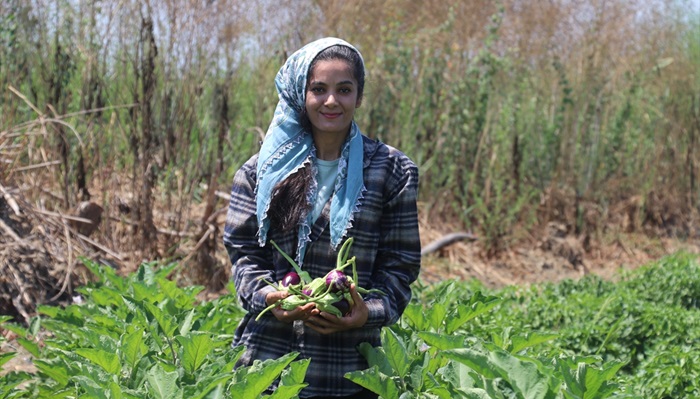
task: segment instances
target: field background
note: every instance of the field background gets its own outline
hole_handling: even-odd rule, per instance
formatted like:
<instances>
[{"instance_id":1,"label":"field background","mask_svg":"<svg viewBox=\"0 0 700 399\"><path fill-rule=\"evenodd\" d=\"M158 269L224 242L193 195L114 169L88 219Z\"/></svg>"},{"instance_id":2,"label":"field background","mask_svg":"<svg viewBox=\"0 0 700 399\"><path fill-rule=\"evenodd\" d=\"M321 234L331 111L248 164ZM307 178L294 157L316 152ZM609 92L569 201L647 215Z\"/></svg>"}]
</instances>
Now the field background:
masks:
<instances>
[{"instance_id":1,"label":"field background","mask_svg":"<svg viewBox=\"0 0 700 399\"><path fill-rule=\"evenodd\" d=\"M682 0L498 1L206 1L133 1L7 0L0 3L0 228L2 271L0 313L28 317L37 303L54 303L69 299L74 288L90 279L79 259L80 255L108 264L126 275L144 261L178 262L172 274L182 284L203 284L214 294L225 289L230 267L220 240L228 194L234 171L258 149L276 103L273 75L292 51L321 36L340 36L360 48L368 69L366 95L356 119L366 134L402 149L420 166L421 239L425 245L452 232L470 232L478 240L457 243L425 256L422 278L429 283L450 277L475 278L492 287L576 278L592 272L613 278L618 267L633 268L681 249L697 252L700 150L700 5ZM81 231L79 204L88 201L100 206L101 222L96 232Z\"/></svg>"}]
</instances>

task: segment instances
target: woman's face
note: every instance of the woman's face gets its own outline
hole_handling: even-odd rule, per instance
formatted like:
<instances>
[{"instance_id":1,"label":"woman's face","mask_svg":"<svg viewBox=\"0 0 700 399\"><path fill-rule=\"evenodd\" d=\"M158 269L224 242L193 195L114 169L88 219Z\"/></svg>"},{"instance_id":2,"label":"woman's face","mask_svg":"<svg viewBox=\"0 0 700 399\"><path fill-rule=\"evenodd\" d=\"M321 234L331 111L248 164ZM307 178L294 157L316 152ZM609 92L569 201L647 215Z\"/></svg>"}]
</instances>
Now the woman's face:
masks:
<instances>
[{"instance_id":1,"label":"woman's face","mask_svg":"<svg viewBox=\"0 0 700 399\"><path fill-rule=\"evenodd\" d=\"M317 61L307 84L305 105L312 127L312 134L317 137L321 135L347 135L356 109L360 106L362 100L358 96L358 83L353 75L351 66L344 60L335 59Z\"/></svg>"}]
</instances>

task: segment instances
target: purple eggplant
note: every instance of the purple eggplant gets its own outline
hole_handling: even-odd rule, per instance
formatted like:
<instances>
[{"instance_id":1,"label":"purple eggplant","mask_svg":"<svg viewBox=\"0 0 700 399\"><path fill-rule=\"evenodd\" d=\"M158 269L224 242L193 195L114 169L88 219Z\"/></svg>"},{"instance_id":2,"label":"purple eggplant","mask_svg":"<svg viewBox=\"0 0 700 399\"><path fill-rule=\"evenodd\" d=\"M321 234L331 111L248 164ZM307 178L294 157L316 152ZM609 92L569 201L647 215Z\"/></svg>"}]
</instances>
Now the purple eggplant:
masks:
<instances>
[{"instance_id":1,"label":"purple eggplant","mask_svg":"<svg viewBox=\"0 0 700 399\"><path fill-rule=\"evenodd\" d=\"M350 282L347 277L342 271L338 270L333 270L326 275L326 284L330 289L331 292L344 292L350 290Z\"/></svg>"},{"instance_id":2,"label":"purple eggplant","mask_svg":"<svg viewBox=\"0 0 700 399\"><path fill-rule=\"evenodd\" d=\"M347 299L343 298L338 301L333 303L332 305L338 309L343 316L347 315L350 311L350 304Z\"/></svg>"},{"instance_id":3,"label":"purple eggplant","mask_svg":"<svg viewBox=\"0 0 700 399\"><path fill-rule=\"evenodd\" d=\"M295 272L288 272L284 277L281 282L281 283L283 287L287 287L291 285L296 285L300 283L301 281L300 276Z\"/></svg>"}]
</instances>

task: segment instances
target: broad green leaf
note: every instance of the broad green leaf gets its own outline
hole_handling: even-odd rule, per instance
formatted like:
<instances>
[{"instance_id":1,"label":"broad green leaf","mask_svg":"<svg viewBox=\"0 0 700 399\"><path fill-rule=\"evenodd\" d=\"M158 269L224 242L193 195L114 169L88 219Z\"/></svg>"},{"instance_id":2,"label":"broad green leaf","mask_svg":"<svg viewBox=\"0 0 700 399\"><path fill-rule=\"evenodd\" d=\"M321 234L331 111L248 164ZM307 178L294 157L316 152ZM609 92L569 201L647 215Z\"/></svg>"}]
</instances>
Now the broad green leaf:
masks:
<instances>
[{"instance_id":1,"label":"broad green leaf","mask_svg":"<svg viewBox=\"0 0 700 399\"><path fill-rule=\"evenodd\" d=\"M57 382L59 388L65 387L69 381L69 375L67 367L61 360L57 359L46 360L44 359L35 359L34 364L41 373L52 379Z\"/></svg>"},{"instance_id":2,"label":"broad green leaf","mask_svg":"<svg viewBox=\"0 0 700 399\"><path fill-rule=\"evenodd\" d=\"M447 312L447 308L445 304L439 303L432 304L427 312L427 317L429 321L429 326L433 329L437 331L442 329Z\"/></svg>"},{"instance_id":3,"label":"broad green leaf","mask_svg":"<svg viewBox=\"0 0 700 399\"><path fill-rule=\"evenodd\" d=\"M6 396L16 387L21 384L30 381L35 377L33 375L26 372L10 372L0 377L0 398L6 398L14 396Z\"/></svg>"},{"instance_id":4,"label":"broad green leaf","mask_svg":"<svg viewBox=\"0 0 700 399\"><path fill-rule=\"evenodd\" d=\"M104 369L108 373L114 375L118 375L121 369L121 364L118 355L115 353L106 351L101 349L89 348L79 348L75 349L75 353L85 358Z\"/></svg>"},{"instance_id":5,"label":"broad green leaf","mask_svg":"<svg viewBox=\"0 0 700 399\"><path fill-rule=\"evenodd\" d=\"M511 353L517 353L526 348L532 347L536 345L556 339L560 335L551 333L530 332L524 335L518 335L511 337L512 348L510 350Z\"/></svg>"},{"instance_id":6,"label":"broad green leaf","mask_svg":"<svg viewBox=\"0 0 700 399\"><path fill-rule=\"evenodd\" d=\"M30 335L27 329L23 327L13 323L7 323L2 325L2 328L13 332L19 336L22 337L26 338Z\"/></svg>"},{"instance_id":7,"label":"broad green leaf","mask_svg":"<svg viewBox=\"0 0 700 399\"><path fill-rule=\"evenodd\" d=\"M7 321L12 319L12 317L10 316L4 315L0 315L0 324L1 324Z\"/></svg>"},{"instance_id":8,"label":"broad green leaf","mask_svg":"<svg viewBox=\"0 0 700 399\"><path fill-rule=\"evenodd\" d=\"M58 317L63 310L61 308L53 306L41 305L42 304L38 305L36 309L38 313L46 315L52 318L54 318Z\"/></svg>"},{"instance_id":9,"label":"broad green leaf","mask_svg":"<svg viewBox=\"0 0 700 399\"><path fill-rule=\"evenodd\" d=\"M378 394L385 399L395 399L399 397L399 390L392 378L380 372L378 368L375 366L366 370L350 372L345 374L345 378L373 392Z\"/></svg>"},{"instance_id":10,"label":"broad green leaf","mask_svg":"<svg viewBox=\"0 0 700 399\"><path fill-rule=\"evenodd\" d=\"M437 374L453 388L463 390L473 388L475 387L475 378L469 373L473 371L462 363L456 362L449 362L438 370Z\"/></svg>"},{"instance_id":11,"label":"broad green leaf","mask_svg":"<svg viewBox=\"0 0 700 399\"><path fill-rule=\"evenodd\" d=\"M113 381L111 381L108 385L109 390L110 394L110 399L120 399L124 398L124 396L121 388L120 385Z\"/></svg>"},{"instance_id":12,"label":"broad green leaf","mask_svg":"<svg viewBox=\"0 0 700 399\"><path fill-rule=\"evenodd\" d=\"M265 399L284 399L297 398L300 391L309 384L298 384L296 385L288 385L280 386L270 395L265 397Z\"/></svg>"},{"instance_id":13,"label":"broad green leaf","mask_svg":"<svg viewBox=\"0 0 700 399\"><path fill-rule=\"evenodd\" d=\"M466 365L485 377L491 379L501 378L509 383L515 392L529 399L543 399L547 397L549 389L547 377L541 374L534 363L521 360L503 350L480 350L476 348L461 348L448 350L441 352L444 356Z\"/></svg>"},{"instance_id":14,"label":"broad green leaf","mask_svg":"<svg viewBox=\"0 0 700 399\"><path fill-rule=\"evenodd\" d=\"M361 342L357 350L364 356L368 363L369 367L377 366L378 370L386 375L394 375L392 367L384 353L383 348L375 348L370 344L366 342Z\"/></svg>"},{"instance_id":15,"label":"broad green leaf","mask_svg":"<svg viewBox=\"0 0 700 399\"><path fill-rule=\"evenodd\" d=\"M213 387L215 388L211 390L204 395L200 397L196 397L192 399L222 399L226 398L226 393L225 384L221 383Z\"/></svg>"},{"instance_id":16,"label":"broad green leaf","mask_svg":"<svg viewBox=\"0 0 700 399\"><path fill-rule=\"evenodd\" d=\"M159 399L177 399L183 397L182 392L177 385L179 374L177 371L173 371L169 372L164 370L161 364L157 364L147 372L146 378L148 383L148 390L153 397Z\"/></svg>"},{"instance_id":17,"label":"broad green leaf","mask_svg":"<svg viewBox=\"0 0 700 399\"><path fill-rule=\"evenodd\" d=\"M155 277L158 279L167 279L168 277L172 272L172 271L180 265L179 263L174 262L167 265L165 265L158 267L155 271Z\"/></svg>"},{"instance_id":18,"label":"broad green leaf","mask_svg":"<svg viewBox=\"0 0 700 399\"><path fill-rule=\"evenodd\" d=\"M303 359L290 363L290 366L282 372L281 377L281 385L293 385L302 384L304 381L308 367L310 363L310 359Z\"/></svg>"},{"instance_id":19,"label":"broad green leaf","mask_svg":"<svg viewBox=\"0 0 700 399\"><path fill-rule=\"evenodd\" d=\"M137 270L131 277L133 282L141 282L147 285L151 286L155 284L156 279L156 275L154 269L155 264L147 263L142 263Z\"/></svg>"},{"instance_id":20,"label":"broad green leaf","mask_svg":"<svg viewBox=\"0 0 700 399\"><path fill-rule=\"evenodd\" d=\"M100 398L105 396L105 391L109 390L108 383L107 386L103 386L98 382L84 375L78 375L71 378L76 381L82 388L85 392L87 397L94 398Z\"/></svg>"},{"instance_id":21,"label":"broad green leaf","mask_svg":"<svg viewBox=\"0 0 700 399\"><path fill-rule=\"evenodd\" d=\"M423 307L419 304L415 303L409 303L404 312L404 317L408 319L413 325L415 330L420 331L424 331L428 329L428 325L427 320L423 311Z\"/></svg>"},{"instance_id":22,"label":"broad green leaf","mask_svg":"<svg viewBox=\"0 0 700 399\"><path fill-rule=\"evenodd\" d=\"M125 289L125 279L117 275L115 270L109 266L105 266L101 265L94 261L86 258L81 258L83 263L94 275L100 279L100 281L106 285L111 285L119 290L124 291Z\"/></svg>"},{"instance_id":23,"label":"broad green leaf","mask_svg":"<svg viewBox=\"0 0 700 399\"><path fill-rule=\"evenodd\" d=\"M429 352L425 351L423 354L423 361L416 361L412 363L410 372L408 378L412 387L415 389L420 389L423 387L423 383L424 379L430 371L430 364L431 356Z\"/></svg>"},{"instance_id":24,"label":"broad green leaf","mask_svg":"<svg viewBox=\"0 0 700 399\"><path fill-rule=\"evenodd\" d=\"M165 336L169 338L173 338L173 333L177 327L175 320L172 316L164 312L156 306L146 301L147 302L143 302L146 309L151 313L158 323Z\"/></svg>"},{"instance_id":25,"label":"broad green leaf","mask_svg":"<svg viewBox=\"0 0 700 399\"><path fill-rule=\"evenodd\" d=\"M410 358L408 356L406 347L403 341L393 330L387 328L382 330L382 346L388 361L396 375L404 379L409 372L411 364Z\"/></svg>"},{"instance_id":26,"label":"broad green leaf","mask_svg":"<svg viewBox=\"0 0 700 399\"><path fill-rule=\"evenodd\" d=\"M456 315L451 315L446 322L446 331L449 335L454 332L468 321L478 316L491 310L503 300L495 296L485 296L480 291L476 291L472 296L467 304L459 304L457 308Z\"/></svg>"},{"instance_id":27,"label":"broad green leaf","mask_svg":"<svg viewBox=\"0 0 700 399\"><path fill-rule=\"evenodd\" d=\"M227 383L232 377L232 373L228 372L226 373L217 375L197 380L196 385L185 387L184 392L184 397L188 399L195 399L224 398L226 391L225 387Z\"/></svg>"},{"instance_id":28,"label":"broad green leaf","mask_svg":"<svg viewBox=\"0 0 700 399\"><path fill-rule=\"evenodd\" d=\"M243 399L256 398L263 393L290 363L298 356L298 352L292 352L278 359L265 360L264 362L256 361L250 366L237 369L234 373L234 384L230 388L230 393L233 398L239 398Z\"/></svg>"},{"instance_id":29,"label":"broad green leaf","mask_svg":"<svg viewBox=\"0 0 700 399\"><path fill-rule=\"evenodd\" d=\"M310 363L310 359L303 359L301 360L290 363L289 367L282 372L279 385L273 394L269 395L268 399L278 399L295 398L301 390L307 386L308 384L304 382L306 371Z\"/></svg>"},{"instance_id":30,"label":"broad green leaf","mask_svg":"<svg viewBox=\"0 0 700 399\"><path fill-rule=\"evenodd\" d=\"M32 340L21 337L17 337L16 341L31 354L36 358L40 358L41 356L41 352L40 348L38 344Z\"/></svg>"},{"instance_id":31,"label":"broad green leaf","mask_svg":"<svg viewBox=\"0 0 700 399\"><path fill-rule=\"evenodd\" d=\"M461 348L465 347L465 343L466 337L458 335L452 335L442 334L430 332L419 332L417 335L427 343L427 344L440 350L445 350L450 349Z\"/></svg>"},{"instance_id":32,"label":"broad green leaf","mask_svg":"<svg viewBox=\"0 0 700 399\"><path fill-rule=\"evenodd\" d=\"M180 327L179 332L180 335L184 336L190 333L196 314L196 309L193 308L190 312L188 312L186 317L185 318L181 323Z\"/></svg>"},{"instance_id":33,"label":"broad green leaf","mask_svg":"<svg viewBox=\"0 0 700 399\"><path fill-rule=\"evenodd\" d=\"M133 367L140 359L147 348L143 342L144 341L143 334L144 329L140 328L130 333L122 335L122 340L120 348L123 356L123 360L129 365Z\"/></svg>"},{"instance_id":34,"label":"broad green leaf","mask_svg":"<svg viewBox=\"0 0 700 399\"><path fill-rule=\"evenodd\" d=\"M194 333L186 336L179 336L175 339L181 344L183 351L181 361L181 363L187 372L194 373L202 365L213 348L212 339L208 333Z\"/></svg>"},{"instance_id":35,"label":"broad green leaf","mask_svg":"<svg viewBox=\"0 0 700 399\"><path fill-rule=\"evenodd\" d=\"M157 286L151 285L146 285L145 283L136 281L138 282L134 282L130 285L133 290L134 299L138 301L143 301L146 303L161 302L165 297L164 293L162 293Z\"/></svg>"},{"instance_id":36,"label":"broad green leaf","mask_svg":"<svg viewBox=\"0 0 700 399\"><path fill-rule=\"evenodd\" d=\"M6 363L11 359L15 357L18 354L15 352L9 352L5 353L0 353L0 371L2 367L5 363Z\"/></svg>"},{"instance_id":37,"label":"broad green leaf","mask_svg":"<svg viewBox=\"0 0 700 399\"><path fill-rule=\"evenodd\" d=\"M613 382L616 374L620 368L624 366L625 362L612 361L604 364L602 369L593 367L584 359L558 359L556 364L566 384L566 393L574 397L584 399L591 399L601 397L607 397L610 389L616 386Z\"/></svg>"}]
</instances>

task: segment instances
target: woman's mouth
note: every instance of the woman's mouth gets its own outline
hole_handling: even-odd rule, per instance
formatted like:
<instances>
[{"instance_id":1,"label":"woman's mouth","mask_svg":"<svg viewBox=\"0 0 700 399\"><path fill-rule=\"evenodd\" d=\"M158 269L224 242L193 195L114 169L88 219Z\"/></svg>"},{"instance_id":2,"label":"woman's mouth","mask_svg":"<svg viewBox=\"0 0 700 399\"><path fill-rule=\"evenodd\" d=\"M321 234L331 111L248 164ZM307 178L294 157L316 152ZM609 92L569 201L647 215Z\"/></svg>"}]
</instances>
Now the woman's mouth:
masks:
<instances>
[{"instance_id":1,"label":"woman's mouth","mask_svg":"<svg viewBox=\"0 0 700 399\"><path fill-rule=\"evenodd\" d=\"M343 114L341 113L323 113L322 111L321 115L328 119L335 119L341 116Z\"/></svg>"}]
</instances>

